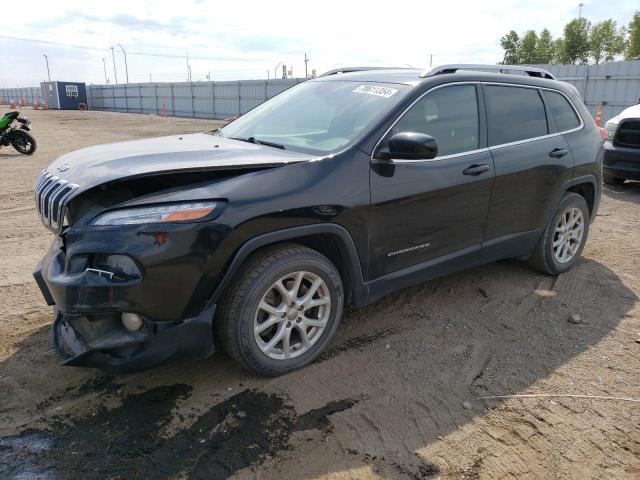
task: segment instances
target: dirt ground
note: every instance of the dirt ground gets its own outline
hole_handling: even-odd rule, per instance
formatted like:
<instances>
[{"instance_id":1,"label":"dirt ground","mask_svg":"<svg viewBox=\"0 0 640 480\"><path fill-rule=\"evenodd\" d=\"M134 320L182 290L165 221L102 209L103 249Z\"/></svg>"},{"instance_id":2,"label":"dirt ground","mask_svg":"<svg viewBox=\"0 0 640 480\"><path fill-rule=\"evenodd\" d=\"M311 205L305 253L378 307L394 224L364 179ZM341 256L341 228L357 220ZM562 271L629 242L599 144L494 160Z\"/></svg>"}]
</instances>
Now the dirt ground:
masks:
<instances>
[{"instance_id":1,"label":"dirt ground","mask_svg":"<svg viewBox=\"0 0 640 480\"><path fill-rule=\"evenodd\" d=\"M34 111L23 112L32 121L39 148L34 157L23 157L8 148L0 150L0 478L177 478L339 479L508 478L640 478L640 182L607 188L582 259L571 272L555 278L535 273L519 262L501 262L443 278L393 294L364 309L347 311L329 351L316 364L274 380L252 377L219 352L205 360L182 362L137 374L113 377L91 370L60 367L49 343L50 308L46 306L30 274L53 237L40 223L33 206L32 185L38 172L61 154L90 144L211 129L216 122L117 113ZM581 316L579 325L567 320L573 313Z\"/></svg>"}]
</instances>

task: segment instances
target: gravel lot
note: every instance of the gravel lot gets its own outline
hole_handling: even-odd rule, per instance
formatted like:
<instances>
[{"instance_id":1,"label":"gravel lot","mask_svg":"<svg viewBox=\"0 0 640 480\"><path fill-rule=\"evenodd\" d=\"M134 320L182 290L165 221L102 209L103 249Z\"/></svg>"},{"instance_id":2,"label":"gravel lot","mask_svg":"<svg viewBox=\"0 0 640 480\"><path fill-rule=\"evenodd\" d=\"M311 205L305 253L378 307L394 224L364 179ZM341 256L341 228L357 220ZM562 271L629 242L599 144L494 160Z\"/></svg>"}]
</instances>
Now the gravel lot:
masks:
<instances>
[{"instance_id":1,"label":"gravel lot","mask_svg":"<svg viewBox=\"0 0 640 480\"><path fill-rule=\"evenodd\" d=\"M348 311L328 353L317 363L276 380L251 377L220 352L203 361L182 362L139 374L113 377L96 371L61 367L49 346L49 326L52 316L30 275L52 238L35 214L31 189L37 173L59 155L88 145L214 128L215 122L117 113L24 111L33 122L39 149L33 157L20 156L9 147L0 153L0 478L228 478L398 478L640 478L640 182L607 188L581 262L570 272L555 278L535 273L518 262L502 262L443 278L391 295L365 309ZM580 324L567 321L573 313L580 315ZM483 398L528 394L532 397Z\"/></svg>"}]
</instances>

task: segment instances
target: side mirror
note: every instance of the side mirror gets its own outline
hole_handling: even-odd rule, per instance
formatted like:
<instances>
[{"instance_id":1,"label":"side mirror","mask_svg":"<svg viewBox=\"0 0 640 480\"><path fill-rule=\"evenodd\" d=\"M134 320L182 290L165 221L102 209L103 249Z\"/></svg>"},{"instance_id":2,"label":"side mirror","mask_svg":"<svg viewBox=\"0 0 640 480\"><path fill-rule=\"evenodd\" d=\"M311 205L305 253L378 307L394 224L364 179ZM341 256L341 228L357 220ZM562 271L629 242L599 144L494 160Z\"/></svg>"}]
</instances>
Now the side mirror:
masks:
<instances>
[{"instance_id":1,"label":"side mirror","mask_svg":"<svg viewBox=\"0 0 640 480\"><path fill-rule=\"evenodd\" d=\"M389 140L388 147L380 152L385 159L423 160L432 159L437 156L438 147L435 138L427 134L416 132L411 132L407 131L394 134Z\"/></svg>"}]
</instances>

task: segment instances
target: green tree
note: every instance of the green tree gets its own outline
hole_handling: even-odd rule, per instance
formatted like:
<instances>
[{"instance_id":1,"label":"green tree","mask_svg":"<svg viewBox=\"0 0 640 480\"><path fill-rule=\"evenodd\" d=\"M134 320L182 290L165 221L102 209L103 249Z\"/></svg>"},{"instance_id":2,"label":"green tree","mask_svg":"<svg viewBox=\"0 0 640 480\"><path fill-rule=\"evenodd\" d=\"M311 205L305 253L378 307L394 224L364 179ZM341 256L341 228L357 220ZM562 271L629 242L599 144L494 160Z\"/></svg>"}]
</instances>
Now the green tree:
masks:
<instances>
[{"instance_id":1,"label":"green tree","mask_svg":"<svg viewBox=\"0 0 640 480\"><path fill-rule=\"evenodd\" d=\"M564 26L564 35L563 50L560 56L562 63L579 63L586 64L590 55L590 22L584 18L580 18L572 20Z\"/></svg>"},{"instance_id":2,"label":"green tree","mask_svg":"<svg viewBox=\"0 0 640 480\"><path fill-rule=\"evenodd\" d=\"M625 58L627 60L631 60L640 59L640 11L636 11L628 27L628 41L626 49Z\"/></svg>"},{"instance_id":3,"label":"green tree","mask_svg":"<svg viewBox=\"0 0 640 480\"><path fill-rule=\"evenodd\" d=\"M608 19L596 24L591 28L589 42L590 40L590 53L594 60L595 64L614 60L615 56L622 54L625 48L624 29L618 29L615 21Z\"/></svg>"},{"instance_id":4,"label":"green tree","mask_svg":"<svg viewBox=\"0 0 640 480\"><path fill-rule=\"evenodd\" d=\"M519 54L520 40L518 34L513 29L508 34L504 36L500 39L500 43L505 52L503 60L503 64L517 64L521 63Z\"/></svg>"},{"instance_id":5,"label":"green tree","mask_svg":"<svg viewBox=\"0 0 640 480\"><path fill-rule=\"evenodd\" d=\"M529 64L540 63L537 59L538 48L539 39L535 31L531 30L528 30L521 39L519 53L520 51L519 59L521 63L525 64Z\"/></svg>"},{"instance_id":6,"label":"green tree","mask_svg":"<svg viewBox=\"0 0 640 480\"><path fill-rule=\"evenodd\" d=\"M551 34L548 29L544 28L541 32L538 41L536 59L535 63L554 63L555 51L555 45Z\"/></svg>"},{"instance_id":7,"label":"green tree","mask_svg":"<svg viewBox=\"0 0 640 480\"><path fill-rule=\"evenodd\" d=\"M564 38L560 37L554 41L553 58L551 63L559 64L563 63L564 53L565 47L564 42Z\"/></svg>"}]
</instances>

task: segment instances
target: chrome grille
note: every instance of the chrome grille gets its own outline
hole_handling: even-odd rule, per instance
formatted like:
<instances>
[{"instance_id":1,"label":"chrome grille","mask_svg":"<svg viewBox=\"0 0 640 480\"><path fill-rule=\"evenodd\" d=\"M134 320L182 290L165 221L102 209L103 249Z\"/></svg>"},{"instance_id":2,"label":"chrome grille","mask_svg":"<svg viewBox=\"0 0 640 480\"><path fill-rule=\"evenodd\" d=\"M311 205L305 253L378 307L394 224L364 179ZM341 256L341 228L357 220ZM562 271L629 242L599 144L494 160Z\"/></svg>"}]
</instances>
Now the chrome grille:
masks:
<instances>
[{"instance_id":1,"label":"chrome grille","mask_svg":"<svg viewBox=\"0 0 640 480\"><path fill-rule=\"evenodd\" d=\"M59 232L63 228L66 202L79 186L68 182L43 170L36 180L34 191L37 210L45 226L54 232Z\"/></svg>"}]
</instances>

